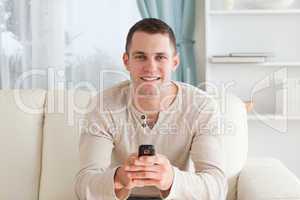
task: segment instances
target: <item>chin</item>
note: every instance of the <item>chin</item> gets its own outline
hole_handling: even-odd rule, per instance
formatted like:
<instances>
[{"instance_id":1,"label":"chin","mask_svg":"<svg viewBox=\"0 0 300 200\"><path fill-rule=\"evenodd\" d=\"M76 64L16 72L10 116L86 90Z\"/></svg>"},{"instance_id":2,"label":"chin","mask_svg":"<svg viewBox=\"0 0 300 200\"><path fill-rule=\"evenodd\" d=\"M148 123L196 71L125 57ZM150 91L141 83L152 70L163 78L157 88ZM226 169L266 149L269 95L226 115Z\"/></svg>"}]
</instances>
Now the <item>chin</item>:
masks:
<instances>
[{"instance_id":1,"label":"chin","mask_svg":"<svg viewBox=\"0 0 300 200\"><path fill-rule=\"evenodd\" d=\"M143 83L139 84L136 88L136 90L137 94L142 95L147 95L147 96L149 95L154 96L159 95L160 91L161 83Z\"/></svg>"},{"instance_id":2,"label":"chin","mask_svg":"<svg viewBox=\"0 0 300 200\"><path fill-rule=\"evenodd\" d=\"M159 92L155 89L144 89L146 90L141 91L140 95L151 96L159 96Z\"/></svg>"}]
</instances>

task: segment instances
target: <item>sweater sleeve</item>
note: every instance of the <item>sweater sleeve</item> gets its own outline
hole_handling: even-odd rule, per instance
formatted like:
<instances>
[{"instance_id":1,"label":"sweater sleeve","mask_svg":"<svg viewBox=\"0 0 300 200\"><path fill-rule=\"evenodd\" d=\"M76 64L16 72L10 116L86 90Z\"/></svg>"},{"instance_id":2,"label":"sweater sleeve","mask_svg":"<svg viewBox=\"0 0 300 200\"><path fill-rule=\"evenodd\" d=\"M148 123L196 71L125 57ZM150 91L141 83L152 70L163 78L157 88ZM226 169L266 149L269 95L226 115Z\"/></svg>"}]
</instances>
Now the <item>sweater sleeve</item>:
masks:
<instances>
[{"instance_id":1,"label":"sweater sleeve","mask_svg":"<svg viewBox=\"0 0 300 200\"><path fill-rule=\"evenodd\" d=\"M106 114L101 113L101 115L99 111L93 110L85 119L87 123L85 127L80 138L79 148L80 162L80 170L76 176L75 189L78 199L83 200L113 200L117 199L114 190L114 178L115 172L117 168L109 168L111 161L111 156L114 145L113 132L112 134L113 127L109 127L113 124L108 122L110 116L105 116Z\"/></svg>"},{"instance_id":2,"label":"sweater sleeve","mask_svg":"<svg viewBox=\"0 0 300 200\"><path fill-rule=\"evenodd\" d=\"M174 180L169 195L163 199L169 200L178 199L201 200L222 200L226 198L227 190L227 180L225 174L224 158L223 154L222 141L220 130L220 122L219 113L216 107L216 103L210 99L201 109L197 119L194 124L192 146L191 144L190 155L195 167L195 172L182 171L176 167L173 167L174 173Z\"/></svg>"}]
</instances>

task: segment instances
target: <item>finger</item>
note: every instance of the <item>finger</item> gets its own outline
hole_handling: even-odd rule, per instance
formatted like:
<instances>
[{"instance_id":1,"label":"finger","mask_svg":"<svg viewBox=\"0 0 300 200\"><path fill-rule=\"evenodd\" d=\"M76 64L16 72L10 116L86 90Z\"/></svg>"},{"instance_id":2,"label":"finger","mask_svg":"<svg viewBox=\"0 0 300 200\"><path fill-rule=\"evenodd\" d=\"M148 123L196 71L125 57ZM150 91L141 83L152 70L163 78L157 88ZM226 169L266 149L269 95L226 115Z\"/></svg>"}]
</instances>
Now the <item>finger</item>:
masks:
<instances>
[{"instance_id":1,"label":"finger","mask_svg":"<svg viewBox=\"0 0 300 200\"><path fill-rule=\"evenodd\" d=\"M139 161L144 162L142 163L153 164L151 165L155 164L156 158L155 154L154 156L141 156L139 157Z\"/></svg>"},{"instance_id":2,"label":"finger","mask_svg":"<svg viewBox=\"0 0 300 200\"><path fill-rule=\"evenodd\" d=\"M142 187L147 186L159 186L160 182L159 180L151 179L133 179L132 181L134 185L138 185Z\"/></svg>"},{"instance_id":3,"label":"finger","mask_svg":"<svg viewBox=\"0 0 300 200\"><path fill-rule=\"evenodd\" d=\"M151 179L160 180L161 178L161 177L160 173L154 172L128 172L128 177L129 175L130 179Z\"/></svg>"},{"instance_id":4,"label":"finger","mask_svg":"<svg viewBox=\"0 0 300 200\"><path fill-rule=\"evenodd\" d=\"M131 153L128 158L134 159L132 158L138 158L138 154L136 153Z\"/></svg>"},{"instance_id":5,"label":"finger","mask_svg":"<svg viewBox=\"0 0 300 200\"><path fill-rule=\"evenodd\" d=\"M142 160L138 159L135 159L132 163L132 165L141 166L152 166L155 164L152 162L146 162Z\"/></svg>"},{"instance_id":6,"label":"finger","mask_svg":"<svg viewBox=\"0 0 300 200\"><path fill-rule=\"evenodd\" d=\"M139 161L142 161L146 163L157 164L165 164L167 162L167 158L164 156L160 154L157 154L153 156L143 156L139 157Z\"/></svg>"},{"instance_id":7,"label":"finger","mask_svg":"<svg viewBox=\"0 0 300 200\"><path fill-rule=\"evenodd\" d=\"M136 159L137 161L138 157L138 154L136 153L132 153L132 155L131 153L125 163L125 165L133 165Z\"/></svg>"},{"instance_id":8,"label":"finger","mask_svg":"<svg viewBox=\"0 0 300 200\"><path fill-rule=\"evenodd\" d=\"M130 156L137 157L138 159L138 153L134 152L136 153L131 153Z\"/></svg>"},{"instance_id":9,"label":"finger","mask_svg":"<svg viewBox=\"0 0 300 200\"><path fill-rule=\"evenodd\" d=\"M127 166L125 167L125 171L129 171L127 172L133 171L131 172L138 171L146 171L159 172L161 171L161 167L158 165L145 166L145 165L140 166L136 165L130 165L132 166Z\"/></svg>"}]
</instances>

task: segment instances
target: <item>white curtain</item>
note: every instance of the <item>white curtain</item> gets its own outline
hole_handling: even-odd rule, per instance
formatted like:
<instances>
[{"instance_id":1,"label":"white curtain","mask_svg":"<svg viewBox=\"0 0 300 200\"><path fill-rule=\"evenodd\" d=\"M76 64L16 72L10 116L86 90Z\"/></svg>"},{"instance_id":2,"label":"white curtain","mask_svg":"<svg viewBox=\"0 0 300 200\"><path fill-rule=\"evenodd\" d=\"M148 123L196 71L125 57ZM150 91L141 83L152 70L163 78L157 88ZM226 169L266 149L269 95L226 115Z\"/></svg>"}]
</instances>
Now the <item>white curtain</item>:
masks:
<instances>
[{"instance_id":1,"label":"white curtain","mask_svg":"<svg viewBox=\"0 0 300 200\"><path fill-rule=\"evenodd\" d=\"M64 0L0 0L1 38L0 46L1 52L1 77L0 81L2 89L17 88L47 88L48 84L48 69L53 68L55 72L64 69Z\"/></svg>"},{"instance_id":2,"label":"white curtain","mask_svg":"<svg viewBox=\"0 0 300 200\"><path fill-rule=\"evenodd\" d=\"M0 87L6 89L13 87L14 82L20 74L26 67L31 65L30 36L30 31L29 27L30 23L30 10L29 1L25 0L0 0L0 34L1 38L0 43ZM24 88L28 86L24 84Z\"/></svg>"},{"instance_id":3,"label":"white curtain","mask_svg":"<svg viewBox=\"0 0 300 200\"><path fill-rule=\"evenodd\" d=\"M33 77L32 82L34 88L39 87L45 88L49 88L54 86L53 81L57 82L59 81L51 78L52 76L59 77L59 79L64 79L63 74L65 66L64 65L64 10L64 0L31 0L32 42L32 69L37 71L37 76Z\"/></svg>"},{"instance_id":4,"label":"white curtain","mask_svg":"<svg viewBox=\"0 0 300 200\"><path fill-rule=\"evenodd\" d=\"M116 1L104 0L0 0L0 89L23 88L35 88L54 89L58 87L71 88L86 84L94 88L99 89L110 86L115 83L128 78L128 74L126 73L122 64L121 57L124 50L126 33L131 25L141 18L135 1L114 0Z\"/></svg>"}]
</instances>

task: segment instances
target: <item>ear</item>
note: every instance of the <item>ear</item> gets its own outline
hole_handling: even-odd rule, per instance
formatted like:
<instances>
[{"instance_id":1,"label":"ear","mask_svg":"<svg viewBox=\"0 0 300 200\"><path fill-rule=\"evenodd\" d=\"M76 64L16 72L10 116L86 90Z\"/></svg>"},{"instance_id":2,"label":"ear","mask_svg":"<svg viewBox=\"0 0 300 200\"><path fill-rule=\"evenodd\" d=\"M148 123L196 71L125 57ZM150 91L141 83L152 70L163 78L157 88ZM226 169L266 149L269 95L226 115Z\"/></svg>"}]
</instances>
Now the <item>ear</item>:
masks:
<instances>
[{"instance_id":1,"label":"ear","mask_svg":"<svg viewBox=\"0 0 300 200\"><path fill-rule=\"evenodd\" d=\"M128 72L129 70L130 72L129 60L129 56L127 52L126 52L124 53L123 54L123 58L122 56L123 62L123 63L125 66Z\"/></svg>"},{"instance_id":2,"label":"ear","mask_svg":"<svg viewBox=\"0 0 300 200\"><path fill-rule=\"evenodd\" d=\"M176 53L173 57L172 71L175 71L179 65L180 63L180 58L179 53Z\"/></svg>"}]
</instances>

